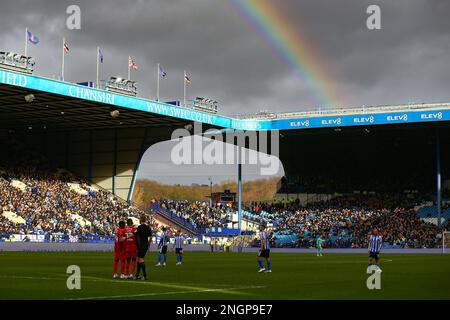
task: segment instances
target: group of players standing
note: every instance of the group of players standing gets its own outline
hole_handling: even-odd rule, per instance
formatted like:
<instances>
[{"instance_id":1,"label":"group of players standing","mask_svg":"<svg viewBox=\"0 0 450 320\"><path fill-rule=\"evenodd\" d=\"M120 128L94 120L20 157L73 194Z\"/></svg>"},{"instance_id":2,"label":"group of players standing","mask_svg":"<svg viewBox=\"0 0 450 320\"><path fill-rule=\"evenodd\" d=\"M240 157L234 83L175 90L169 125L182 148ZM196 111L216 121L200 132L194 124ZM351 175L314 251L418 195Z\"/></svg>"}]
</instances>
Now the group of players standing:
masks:
<instances>
[{"instance_id":1,"label":"group of players standing","mask_svg":"<svg viewBox=\"0 0 450 320\"><path fill-rule=\"evenodd\" d=\"M167 228L163 228L163 233L158 244L158 250L159 248L158 257L158 262L155 266L160 267L161 265L162 257L164 257L164 261L162 265L166 266L167 261L167 257L168 245L170 241L170 240L169 236L167 232ZM174 241L173 248L175 251L177 257L177 261L176 265L181 265L182 261L182 256L183 250L182 252L183 239L181 235L180 231L177 231Z\"/></svg>"},{"instance_id":2,"label":"group of players standing","mask_svg":"<svg viewBox=\"0 0 450 320\"><path fill-rule=\"evenodd\" d=\"M152 236L152 229L147 225L145 216L140 216L140 226L134 227L132 219L128 219L125 226L125 221L120 221L116 234L114 247L115 253L113 267L114 278L118 278L117 269L120 261L120 278L125 279L134 279L147 280L146 268L144 259L150 245ZM271 273L270 248L270 242L268 234L265 230L265 226L260 225L260 249L257 255L257 261L260 268L258 272L264 272ZM369 238L369 268L375 263L376 270L377 274L382 272L379 266L379 255L382 245L382 237L378 234L378 230L375 226ZM159 251L157 267L166 266L168 246L170 239L166 228L163 228L163 233L158 244ZM183 240L180 230L176 232L174 247L177 258L177 265L181 265L183 252ZM322 256L323 234L316 239L317 256ZM266 259L267 269L264 265L262 259ZM137 271L135 271L137 263ZM140 274L142 270L142 277Z\"/></svg>"},{"instance_id":3,"label":"group of players standing","mask_svg":"<svg viewBox=\"0 0 450 320\"><path fill-rule=\"evenodd\" d=\"M117 271L120 262L120 279L130 279L147 280L147 276L145 262L144 258L149 248L153 234L151 228L147 225L145 216L140 216L140 225L137 227L133 225L133 219L127 219L127 222L123 221L119 221L119 227L116 232L114 249L113 278L119 278ZM161 266L161 256L164 255L164 267L168 258L166 257L169 238L165 228L163 234L158 245L159 249L158 262L157 266ZM179 230L176 232L174 247L177 257L177 265L181 265L183 249L183 239Z\"/></svg>"}]
</instances>

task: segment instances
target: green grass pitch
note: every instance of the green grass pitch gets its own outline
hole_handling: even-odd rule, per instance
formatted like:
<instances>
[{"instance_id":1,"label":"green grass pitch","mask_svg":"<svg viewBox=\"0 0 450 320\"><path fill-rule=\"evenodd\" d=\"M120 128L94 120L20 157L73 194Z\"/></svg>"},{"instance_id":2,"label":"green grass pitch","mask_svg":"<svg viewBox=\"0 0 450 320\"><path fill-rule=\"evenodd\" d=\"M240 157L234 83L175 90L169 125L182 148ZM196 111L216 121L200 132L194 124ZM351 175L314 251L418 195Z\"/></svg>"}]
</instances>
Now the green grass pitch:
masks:
<instances>
[{"instance_id":1,"label":"green grass pitch","mask_svg":"<svg viewBox=\"0 0 450 320\"><path fill-rule=\"evenodd\" d=\"M154 268L157 258L153 251L146 256L146 263L149 281L141 281L112 279L112 253L83 252L0 252L0 299L196 299L450 299L450 255L428 254L385 254L381 256L381 290L368 290L366 284L367 254L326 254L322 257L316 257L314 253L308 254L284 253L271 253L273 274L257 273L258 267L254 253L228 253L186 252L182 266L176 266L175 253L169 252L167 267ZM65 269L70 265L78 265L81 269L81 290L68 290L66 286L67 275Z\"/></svg>"}]
</instances>

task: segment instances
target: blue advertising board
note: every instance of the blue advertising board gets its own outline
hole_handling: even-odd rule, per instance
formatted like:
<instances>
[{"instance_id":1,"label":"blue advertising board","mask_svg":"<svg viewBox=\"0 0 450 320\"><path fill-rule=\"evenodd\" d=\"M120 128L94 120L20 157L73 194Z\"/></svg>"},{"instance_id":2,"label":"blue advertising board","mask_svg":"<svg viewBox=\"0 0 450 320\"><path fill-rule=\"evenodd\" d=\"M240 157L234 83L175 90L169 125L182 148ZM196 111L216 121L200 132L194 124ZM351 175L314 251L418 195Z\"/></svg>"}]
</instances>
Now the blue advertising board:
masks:
<instances>
[{"instance_id":1,"label":"blue advertising board","mask_svg":"<svg viewBox=\"0 0 450 320\"><path fill-rule=\"evenodd\" d=\"M26 88L42 91L85 100L109 104L121 107L159 114L159 115L172 117L214 125L221 127L229 128L231 119L227 117L201 112L189 109L145 99L123 95L85 86L29 75L4 70L0 70L0 83Z\"/></svg>"},{"instance_id":2,"label":"blue advertising board","mask_svg":"<svg viewBox=\"0 0 450 320\"><path fill-rule=\"evenodd\" d=\"M412 111L385 113L379 113L359 115L331 116L293 119L273 120L271 128L273 130L301 129L310 128L341 127L351 126L372 125L398 124L407 123L429 122L444 121L450 121L450 110L442 110L428 110Z\"/></svg>"},{"instance_id":3,"label":"blue advertising board","mask_svg":"<svg viewBox=\"0 0 450 320\"><path fill-rule=\"evenodd\" d=\"M331 128L352 126L373 125L450 121L450 110L448 106L442 105L442 109L436 108L428 110L407 110L403 112L396 111L379 113L355 114L336 116L317 116L283 119L269 119L253 120L235 119L225 116L207 113L186 108L170 103L162 103L145 99L118 94L103 90L41 77L14 72L0 69L0 83L52 93L70 97L109 104L121 107L143 111L165 116L203 123L225 128L239 130L287 130L317 128Z\"/></svg>"},{"instance_id":4,"label":"blue advertising board","mask_svg":"<svg viewBox=\"0 0 450 320\"><path fill-rule=\"evenodd\" d=\"M239 229L235 229L218 227L212 227L210 228L200 228L198 231L206 236L215 237L220 237L237 236L241 233Z\"/></svg>"}]
</instances>

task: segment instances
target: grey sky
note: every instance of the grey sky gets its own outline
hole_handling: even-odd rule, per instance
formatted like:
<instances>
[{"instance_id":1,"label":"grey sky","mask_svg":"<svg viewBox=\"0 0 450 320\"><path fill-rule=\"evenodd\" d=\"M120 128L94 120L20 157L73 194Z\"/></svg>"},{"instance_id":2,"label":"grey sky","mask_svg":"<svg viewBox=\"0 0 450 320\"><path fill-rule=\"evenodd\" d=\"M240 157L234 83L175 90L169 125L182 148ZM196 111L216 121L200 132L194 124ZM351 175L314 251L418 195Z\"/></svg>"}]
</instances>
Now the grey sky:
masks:
<instances>
[{"instance_id":1,"label":"grey sky","mask_svg":"<svg viewBox=\"0 0 450 320\"><path fill-rule=\"evenodd\" d=\"M179 140L158 143L147 150L143 157L138 175L139 178L147 178L164 183L189 185L193 183L204 184L209 184L208 179L211 176L213 184L231 180L235 181L237 178L237 165L233 164L207 165L205 161L201 164L177 165L170 161L171 151L175 147ZM283 176L284 170L281 162L276 158L274 158L273 167L276 174L269 176L261 174L263 168L269 168L268 162L259 161L258 157L260 153L249 155L246 150L246 156L242 170L244 180L252 180L274 176ZM197 136L186 138L193 147L195 138L201 144L202 138ZM211 143L209 139L203 138L203 146L205 147ZM201 157L202 150L191 148L191 152L195 152ZM219 146L225 150L225 144L221 142L215 142ZM237 155L237 149L234 147L234 155ZM210 153L203 151L204 155Z\"/></svg>"},{"instance_id":2,"label":"grey sky","mask_svg":"<svg viewBox=\"0 0 450 320\"><path fill-rule=\"evenodd\" d=\"M41 38L38 46L30 45L29 53L37 59L36 74L47 76L59 75L61 66L61 37L66 37L71 49L66 59L66 80L75 82L95 79L96 47L101 46L105 59L101 67L101 79L114 75L126 75L128 55L134 56L140 69L131 75L138 81L139 95L145 97L155 97L157 64L161 62L168 74L161 84L161 95L164 100L181 99L183 92L183 70L187 69L193 83L188 90L189 97L204 96L220 101L220 112L226 114L253 113L263 109L274 111L287 111L311 109L317 104L304 82L295 75L291 65L274 52L254 26L232 7L228 0L98 0L94 1L36 0L0 1L0 46L2 50L23 51L25 26ZM450 0L302 0L276 0L276 6L286 20L307 38L327 75L339 89L349 106L444 101L450 100ZM69 4L78 4L82 12L81 30L73 31L65 29L66 9ZM371 31L366 28L366 9L369 4L378 4L381 8L382 30Z\"/></svg>"}]
</instances>

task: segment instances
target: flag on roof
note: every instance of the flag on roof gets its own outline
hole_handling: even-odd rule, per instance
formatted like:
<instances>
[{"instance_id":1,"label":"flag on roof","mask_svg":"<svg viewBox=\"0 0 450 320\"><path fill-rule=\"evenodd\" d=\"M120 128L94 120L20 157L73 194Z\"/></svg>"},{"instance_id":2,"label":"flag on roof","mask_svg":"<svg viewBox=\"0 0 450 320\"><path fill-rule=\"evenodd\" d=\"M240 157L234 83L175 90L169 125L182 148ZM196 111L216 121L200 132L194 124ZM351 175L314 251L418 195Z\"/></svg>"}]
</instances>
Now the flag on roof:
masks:
<instances>
[{"instance_id":1,"label":"flag on roof","mask_svg":"<svg viewBox=\"0 0 450 320\"><path fill-rule=\"evenodd\" d=\"M27 35L28 41L35 45L37 45L39 42L39 38L35 35L34 35L29 31L27 31Z\"/></svg>"},{"instance_id":2,"label":"flag on roof","mask_svg":"<svg viewBox=\"0 0 450 320\"><path fill-rule=\"evenodd\" d=\"M137 70L138 68L138 67L135 61L130 57L129 58L129 68L134 69L132 70Z\"/></svg>"},{"instance_id":3,"label":"flag on roof","mask_svg":"<svg viewBox=\"0 0 450 320\"><path fill-rule=\"evenodd\" d=\"M100 62L103 63L103 54L100 48L98 48L98 54Z\"/></svg>"},{"instance_id":4,"label":"flag on roof","mask_svg":"<svg viewBox=\"0 0 450 320\"><path fill-rule=\"evenodd\" d=\"M167 73L165 72L161 66L159 68L159 72L161 77L166 77Z\"/></svg>"},{"instance_id":5,"label":"flag on roof","mask_svg":"<svg viewBox=\"0 0 450 320\"><path fill-rule=\"evenodd\" d=\"M185 71L184 75L184 79L187 84L191 84L191 80L186 73Z\"/></svg>"},{"instance_id":6,"label":"flag on roof","mask_svg":"<svg viewBox=\"0 0 450 320\"><path fill-rule=\"evenodd\" d=\"M70 49L69 49L68 45L64 39L63 43L63 47L64 53L67 53L65 54L69 53Z\"/></svg>"}]
</instances>

